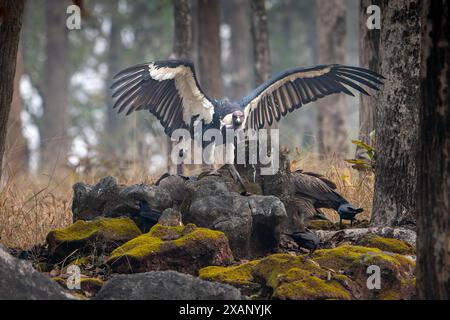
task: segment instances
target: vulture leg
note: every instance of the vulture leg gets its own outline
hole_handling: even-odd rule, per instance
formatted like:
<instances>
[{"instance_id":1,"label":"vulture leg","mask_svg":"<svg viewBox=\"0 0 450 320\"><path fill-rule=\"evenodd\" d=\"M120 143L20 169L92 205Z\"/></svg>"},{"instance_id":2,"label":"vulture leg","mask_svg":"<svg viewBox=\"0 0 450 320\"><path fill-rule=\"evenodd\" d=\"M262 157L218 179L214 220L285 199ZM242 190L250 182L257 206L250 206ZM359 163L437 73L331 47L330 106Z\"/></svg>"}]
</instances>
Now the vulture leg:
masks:
<instances>
[{"instance_id":1,"label":"vulture leg","mask_svg":"<svg viewBox=\"0 0 450 320\"><path fill-rule=\"evenodd\" d=\"M235 167L234 164L229 164L228 168L229 168L230 173L236 182L238 182L241 186L243 190L242 195L249 196L250 194L247 190L239 173Z\"/></svg>"},{"instance_id":2,"label":"vulture leg","mask_svg":"<svg viewBox=\"0 0 450 320\"><path fill-rule=\"evenodd\" d=\"M340 216L340 223L339 221L340 229L342 229L342 219Z\"/></svg>"}]
</instances>

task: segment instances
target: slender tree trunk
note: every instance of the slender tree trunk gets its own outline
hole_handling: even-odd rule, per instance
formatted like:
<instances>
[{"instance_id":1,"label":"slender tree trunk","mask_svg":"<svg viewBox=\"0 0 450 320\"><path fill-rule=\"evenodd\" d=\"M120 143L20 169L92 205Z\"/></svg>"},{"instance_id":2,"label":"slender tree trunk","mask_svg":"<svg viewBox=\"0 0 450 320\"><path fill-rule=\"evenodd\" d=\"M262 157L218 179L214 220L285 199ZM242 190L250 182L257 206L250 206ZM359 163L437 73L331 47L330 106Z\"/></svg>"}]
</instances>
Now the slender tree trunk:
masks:
<instances>
[{"instance_id":1,"label":"slender tree trunk","mask_svg":"<svg viewBox=\"0 0 450 320\"><path fill-rule=\"evenodd\" d=\"M369 29L366 24L368 19L367 8L371 5L376 5L380 6L380 0L360 0L360 40L359 44L360 50L360 65L373 71L379 72L380 33L380 29ZM359 138L369 144L370 142L369 134L375 130L376 115L375 110L377 101L375 93L374 95L370 96L361 95L360 99L359 118Z\"/></svg>"},{"instance_id":2,"label":"slender tree trunk","mask_svg":"<svg viewBox=\"0 0 450 320\"><path fill-rule=\"evenodd\" d=\"M230 58L231 70L231 96L228 98L235 99L240 99L246 95L252 88L252 76L251 61L250 57L251 53L251 43L249 29L250 29L249 18L249 8L248 1L244 0L231 0L229 3L230 14L229 15L229 21L231 29L231 54Z\"/></svg>"},{"instance_id":3,"label":"slender tree trunk","mask_svg":"<svg viewBox=\"0 0 450 320\"><path fill-rule=\"evenodd\" d=\"M191 5L190 0L174 0L174 19L175 23L174 34L174 54L177 59L187 59L192 61L193 57L193 37L192 30L193 32ZM173 143L169 137L167 143L168 171L172 172L171 159L171 155L173 147ZM178 164L176 168L177 174L183 174L183 164Z\"/></svg>"},{"instance_id":4,"label":"slender tree trunk","mask_svg":"<svg viewBox=\"0 0 450 320\"><path fill-rule=\"evenodd\" d=\"M174 0L174 19L175 23L174 38L174 53L176 58L187 59L191 60L193 51L192 32L192 24L191 5L189 0Z\"/></svg>"},{"instance_id":5,"label":"slender tree trunk","mask_svg":"<svg viewBox=\"0 0 450 320\"><path fill-rule=\"evenodd\" d=\"M124 119L123 115L118 114L116 110L112 108L114 102L112 97L109 83L105 83L106 109L105 111L106 115L105 131L103 134L104 143L108 152L109 156L114 155L118 156L123 155L126 150L121 150L121 146L125 145L126 136L127 136L125 127L128 119ZM118 2L112 0L107 6L110 13L111 21L111 28L108 36L109 40L109 48L107 57L108 73L107 79L112 79L116 73L120 71L121 36L120 34L121 28L117 20L118 10Z\"/></svg>"},{"instance_id":6,"label":"slender tree trunk","mask_svg":"<svg viewBox=\"0 0 450 320\"><path fill-rule=\"evenodd\" d=\"M45 0L46 28L46 59L44 69L44 95L43 99L44 111L42 121L40 155L40 167L47 174L51 173L55 170L63 169L66 166L69 149L71 144L71 140L68 135L69 119L69 96L70 74L70 51L68 35L69 30L66 27L66 16L64 13L69 2L58 0Z\"/></svg>"},{"instance_id":7,"label":"slender tree trunk","mask_svg":"<svg viewBox=\"0 0 450 320\"><path fill-rule=\"evenodd\" d=\"M28 154L27 144L22 132L22 124L21 117L22 105L20 91L20 82L22 74L22 57L20 44L17 55L14 85L14 90L10 113L9 116L8 125L5 166L8 170L10 175L13 176L20 172L27 174Z\"/></svg>"},{"instance_id":8,"label":"slender tree trunk","mask_svg":"<svg viewBox=\"0 0 450 320\"><path fill-rule=\"evenodd\" d=\"M316 27L317 49L317 59L319 64L332 64L336 63L341 64L345 62L346 17L345 12L345 4L344 0L316 0ZM317 102L318 116L318 151L321 156L335 156L342 159L348 152L348 138L346 118L347 114L346 96L340 95L323 99Z\"/></svg>"},{"instance_id":9,"label":"slender tree trunk","mask_svg":"<svg viewBox=\"0 0 450 320\"><path fill-rule=\"evenodd\" d=\"M221 93L221 61L220 30L220 23L219 4L217 0L198 0L198 26L199 32L198 37L199 45L198 49L199 69L199 76L201 80L202 86L207 96L214 98L219 98Z\"/></svg>"},{"instance_id":10,"label":"slender tree trunk","mask_svg":"<svg viewBox=\"0 0 450 320\"><path fill-rule=\"evenodd\" d=\"M417 147L418 127L418 118L420 98L420 29L419 8L420 0L381 0L382 22L380 52L380 73L386 77L385 83L378 96L376 107L376 151L375 186L372 217L371 221L372 225L414 225L416 220L416 203L415 199L416 183L416 169L415 152Z\"/></svg>"},{"instance_id":11,"label":"slender tree trunk","mask_svg":"<svg viewBox=\"0 0 450 320\"><path fill-rule=\"evenodd\" d=\"M22 19L24 7L24 0L7 0L0 3L0 71L0 158L0 180L3 172L3 155L4 157L8 120L13 96L15 71L17 54L22 23Z\"/></svg>"},{"instance_id":12,"label":"slender tree trunk","mask_svg":"<svg viewBox=\"0 0 450 320\"><path fill-rule=\"evenodd\" d=\"M271 63L270 58L269 33L267 13L264 0L251 0L250 4L251 12L251 31L253 48L254 70L255 85L259 85L270 78ZM260 171L261 165L258 163L255 167L248 165L237 165L236 167L240 174L249 181L252 181L255 177L255 182L259 183L264 188L265 183L270 183L274 176L261 176ZM270 128L268 127L267 147L269 151L273 147L270 145L271 137L274 132L270 129L276 129L278 124L274 123Z\"/></svg>"},{"instance_id":13,"label":"slender tree trunk","mask_svg":"<svg viewBox=\"0 0 450 320\"><path fill-rule=\"evenodd\" d=\"M265 4L265 0L251 0L251 28L253 48L255 81L257 86L269 79L271 65L270 58L269 39L267 15Z\"/></svg>"},{"instance_id":14,"label":"slender tree trunk","mask_svg":"<svg viewBox=\"0 0 450 320\"><path fill-rule=\"evenodd\" d=\"M448 300L450 296L450 152L450 93L449 89L450 75L450 51L448 33L450 28L449 21L449 2L445 0L423 0L422 7L422 55L421 82L422 104L420 110L419 124L420 132L418 145L417 182L417 227L418 231L417 248L417 294L420 299L439 299Z\"/></svg>"}]
</instances>

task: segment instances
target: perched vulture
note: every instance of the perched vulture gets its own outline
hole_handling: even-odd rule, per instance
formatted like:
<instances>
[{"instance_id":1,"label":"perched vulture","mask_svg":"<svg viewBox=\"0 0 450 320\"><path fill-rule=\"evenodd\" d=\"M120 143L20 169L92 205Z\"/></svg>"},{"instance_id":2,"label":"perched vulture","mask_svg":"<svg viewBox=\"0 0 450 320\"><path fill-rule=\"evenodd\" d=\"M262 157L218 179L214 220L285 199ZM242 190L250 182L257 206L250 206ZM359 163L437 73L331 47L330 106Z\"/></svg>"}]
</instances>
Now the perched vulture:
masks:
<instances>
[{"instance_id":1,"label":"perched vulture","mask_svg":"<svg viewBox=\"0 0 450 320\"><path fill-rule=\"evenodd\" d=\"M279 121L282 117L306 104L329 95L342 93L355 96L348 88L354 89L363 94L369 95L364 86L378 91L384 77L374 72L363 68L340 65L322 65L313 67L289 69L273 77L259 86L239 101L220 100L212 99L206 96L198 83L193 64L185 60L163 60L138 65L125 69L117 74L111 87L115 101L113 108L117 108L119 113L125 111L127 115L137 110L147 110L157 118L165 129L165 133L170 136L177 129L183 128L187 129L193 134L195 125L201 122L203 126L203 132L211 128L220 129L223 133L227 129L249 129L258 130ZM242 183L238 174L238 180Z\"/></svg>"},{"instance_id":2,"label":"perched vulture","mask_svg":"<svg viewBox=\"0 0 450 320\"><path fill-rule=\"evenodd\" d=\"M352 225L357 213L363 212L363 208L355 208L343 197L335 191L336 185L329 180L318 174L298 170L292 173L291 178L294 184L295 195L308 199L312 202L315 209L326 208L336 210L340 217L340 223L344 220L350 220ZM320 213L315 216L320 218Z\"/></svg>"}]
</instances>

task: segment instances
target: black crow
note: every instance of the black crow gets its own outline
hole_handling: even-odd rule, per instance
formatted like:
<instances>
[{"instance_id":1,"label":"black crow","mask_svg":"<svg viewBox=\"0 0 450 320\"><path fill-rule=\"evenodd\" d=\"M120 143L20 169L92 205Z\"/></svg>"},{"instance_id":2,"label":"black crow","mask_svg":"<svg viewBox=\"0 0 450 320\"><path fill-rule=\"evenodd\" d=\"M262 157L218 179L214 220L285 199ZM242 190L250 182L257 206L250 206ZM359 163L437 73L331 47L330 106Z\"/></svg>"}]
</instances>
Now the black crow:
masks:
<instances>
[{"instance_id":1,"label":"black crow","mask_svg":"<svg viewBox=\"0 0 450 320\"><path fill-rule=\"evenodd\" d=\"M308 231L298 231L300 232L295 232L291 234L286 233L284 234L290 237L296 242L298 246L310 250L309 255L312 255L314 252L318 247L320 243L320 239L315 233Z\"/></svg>"},{"instance_id":2,"label":"black crow","mask_svg":"<svg viewBox=\"0 0 450 320\"><path fill-rule=\"evenodd\" d=\"M119 72L115 77L111 88L116 101L113 107L117 109L119 113L125 111L127 115L138 110L147 110L158 118L169 137L177 129L186 128L194 138L195 127L202 123L202 138L207 129L217 129L225 135L226 130L258 130L278 122L282 117L304 105L329 95L342 93L355 96L348 88L352 88L366 95L370 95L362 86L377 90L382 83L383 76L363 68L333 64L302 68L293 68L278 74L262 84L239 101L219 100L211 99L204 94L198 83L193 64L185 60L162 60L136 65ZM212 162L216 140L204 142L201 138L204 148L211 144L207 158ZM233 164L234 152L228 159L238 181L245 191L244 184ZM234 146L234 141L227 141L230 145Z\"/></svg>"},{"instance_id":3,"label":"black crow","mask_svg":"<svg viewBox=\"0 0 450 320\"><path fill-rule=\"evenodd\" d=\"M352 227L352 225L356 215L364 211L362 208L354 208L352 205L345 201L343 201L338 208L338 212L340 217L340 225L342 228L342 220L350 220L350 223Z\"/></svg>"}]
</instances>

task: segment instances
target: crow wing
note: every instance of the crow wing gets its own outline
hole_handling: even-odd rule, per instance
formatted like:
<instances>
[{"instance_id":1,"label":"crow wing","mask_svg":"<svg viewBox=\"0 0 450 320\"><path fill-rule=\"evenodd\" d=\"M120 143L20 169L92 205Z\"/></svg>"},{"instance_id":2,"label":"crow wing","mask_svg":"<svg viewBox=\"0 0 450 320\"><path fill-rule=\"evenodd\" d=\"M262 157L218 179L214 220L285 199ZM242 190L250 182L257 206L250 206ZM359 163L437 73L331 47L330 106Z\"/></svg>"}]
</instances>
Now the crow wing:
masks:
<instances>
[{"instance_id":1,"label":"crow wing","mask_svg":"<svg viewBox=\"0 0 450 320\"><path fill-rule=\"evenodd\" d=\"M370 94L360 85L363 85L375 90L379 90L378 86L383 84L380 80L385 78L380 75L372 71L363 68L339 65L323 65L314 67L290 69L272 78L261 85L240 101L241 106L245 111L245 128L257 130L263 128L266 124L271 125L279 120L289 112L293 111L308 103L332 94L343 93L354 96L347 86L352 88L366 95Z\"/></svg>"},{"instance_id":2,"label":"crow wing","mask_svg":"<svg viewBox=\"0 0 450 320\"><path fill-rule=\"evenodd\" d=\"M171 135L174 130L180 128L190 128L193 121L203 121L207 124L212 121L214 110L212 102L202 91L197 80L194 67L191 62L183 60L163 60L138 65L125 69L113 77L114 81L111 87L113 91L113 98L117 99L113 107L118 109L119 113L125 110L127 115L138 110L148 110L156 116L165 129L166 134Z\"/></svg>"}]
</instances>

